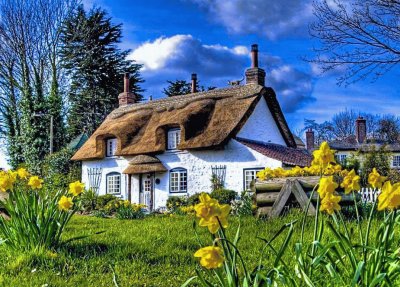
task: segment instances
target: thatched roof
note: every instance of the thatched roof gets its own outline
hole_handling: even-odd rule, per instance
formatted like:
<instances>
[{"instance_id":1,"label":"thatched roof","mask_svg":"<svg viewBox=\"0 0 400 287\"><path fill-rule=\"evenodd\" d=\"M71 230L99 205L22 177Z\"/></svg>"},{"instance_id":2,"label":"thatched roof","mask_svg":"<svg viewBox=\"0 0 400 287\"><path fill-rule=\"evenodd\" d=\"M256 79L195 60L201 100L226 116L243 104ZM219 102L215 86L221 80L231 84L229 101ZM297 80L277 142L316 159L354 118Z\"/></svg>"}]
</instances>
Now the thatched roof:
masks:
<instances>
[{"instance_id":1,"label":"thatched roof","mask_svg":"<svg viewBox=\"0 0 400 287\"><path fill-rule=\"evenodd\" d=\"M166 148L166 131L173 127L179 127L181 131L181 142L178 149L201 149L222 146L238 132L251 114L259 100L264 97L275 121L287 145L296 148L296 144L288 127L273 90L256 84L248 84L243 86L238 86L191 94L171 97L147 102L133 104L118 108L112 112L73 157L72 160L79 160L102 159L105 154L105 139L114 137L118 139L116 155L123 156L143 154L153 154L162 153Z\"/></svg>"},{"instance_id":2,"label":"thatched roof","mask_svg":"<svg viewBox=\"0 0 400 287\"><path fill-rule=\"evenodd\" d=\"M299 149L290 147L286 147L282 145L272 143L268 143L240 138L236 138L236 140L250 148L266 156L280 161L285 164L293 166L298 166L302 167L311 165L312 157L308 151L304 149Z\"/></svg>"},{"instance_id":3,"label":"thatched roof","mask_svg":"<svg viewBox=\"0 0 400 287\"><path fill-rule=\"evenodd\" d=\"M159 159L146 155L138 155L133 158L129 163L128 167L122 172L125 174L136 174L154 172L163 172L167 171L166 167L161 163Z\"/></svg>"}]
</instances>

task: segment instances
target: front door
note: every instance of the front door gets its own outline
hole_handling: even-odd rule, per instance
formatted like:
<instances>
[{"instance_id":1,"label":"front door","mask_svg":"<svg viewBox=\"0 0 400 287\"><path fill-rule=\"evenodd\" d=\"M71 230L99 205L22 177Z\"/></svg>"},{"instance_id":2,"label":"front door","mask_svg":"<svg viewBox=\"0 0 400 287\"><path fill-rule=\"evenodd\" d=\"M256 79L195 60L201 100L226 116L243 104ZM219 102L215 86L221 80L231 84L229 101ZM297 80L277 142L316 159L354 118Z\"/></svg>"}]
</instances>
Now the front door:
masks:
<instances>
[{"instance_id":1,"label":"front door","mask_svg":"<svg viewBox=\"0 0 400 287\"><path fill-rule=\"evenodd\" d=\"M141 204L145 204L148 210L151 211L153 210L154 187L154 175L152 174L143 174L142 177L141 181L140 202Z\"/></svg>"}]
</instances>

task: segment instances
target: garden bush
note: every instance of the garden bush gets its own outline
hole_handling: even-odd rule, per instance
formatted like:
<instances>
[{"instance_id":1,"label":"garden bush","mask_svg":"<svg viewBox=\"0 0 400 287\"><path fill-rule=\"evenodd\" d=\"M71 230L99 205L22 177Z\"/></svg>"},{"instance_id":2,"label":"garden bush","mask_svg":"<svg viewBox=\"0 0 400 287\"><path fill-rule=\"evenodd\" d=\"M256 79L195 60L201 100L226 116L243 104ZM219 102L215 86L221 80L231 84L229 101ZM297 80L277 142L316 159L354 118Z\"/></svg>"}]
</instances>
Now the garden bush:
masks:
<instances>
[{"instance_id":1,"label":"garden bush","mask_svg":"<svg viewBox=\"0 0 400 287\"><path fill-rule=\"evenodd\" d=\"M116 209L116 217L119 219L141 219L145 217L145 206L141 204L130 204L129 202L125 201Z\"/></svg>"},{"instance_id":2,"label":"garden bush","mask_svg":"<svg viewBox=\"0 0 400 287\"><path fill-rule=\"evenodd\" d=\"M91 189L84 191L81 196L81 211L88 212L90 212L96 209L96 207L98 199L98 195Z\"/></svg>"},{"instance_id":3,"label":"garden bush","mask_svg":"<svg viewBox=\"0 0 400 287\"><path fill-rule=\"evenodd\" d=\"M252 192L242 192L240 198L232 201L231 204L232 212L231 210L232 215L243 216L251 216L253 213L254 201Z\"/></svg>"},{"instance_id":4,"label":"garden bush","mask_svg":"<svg viewBox=\"0 0 400 287\"><path fill-rule=\"evenodd\" d=\"M96 202L96 209L99 210L104 209L105 207L110 201L118 199L117 198L117 197L113 195L107 194L105 195L101 195L97 197Z\"/></svg>"},{"instance_id":5,"label":"garden bush","mask_svg":"<svg viewBox=\"0 0 400 287\"><path fill-rule=\"evenodd\" d=\"M222 189L217 189L211 192L210 196L215 199L219 202L223 204L231 204L232 201L236 199L237 195L237 192L233 190L226 189L220 188Z\"/></svg>"},{"instance_id":6,"label":"garden bush","mask_svg":"<svg viewBox=\"0 0 400 287\"><path fill-rule=\"evenodd\" d=\"M188 204L188 197L184 196L170 196L167 200L166 205L169 212L174 213L182 206L187 206Z\"/></svg>"},{"instance_id":7,"label":"garden bush","mask_svg":"<svg viewBox=\"0 0 400 287\"><path fill-rule=\"evenodd\" d=\"M187 198L187 205L190 206L198 204L200 201L199 196L200 198L201 193L196 193L192 195Z\"/></svg>"}]
</instances>

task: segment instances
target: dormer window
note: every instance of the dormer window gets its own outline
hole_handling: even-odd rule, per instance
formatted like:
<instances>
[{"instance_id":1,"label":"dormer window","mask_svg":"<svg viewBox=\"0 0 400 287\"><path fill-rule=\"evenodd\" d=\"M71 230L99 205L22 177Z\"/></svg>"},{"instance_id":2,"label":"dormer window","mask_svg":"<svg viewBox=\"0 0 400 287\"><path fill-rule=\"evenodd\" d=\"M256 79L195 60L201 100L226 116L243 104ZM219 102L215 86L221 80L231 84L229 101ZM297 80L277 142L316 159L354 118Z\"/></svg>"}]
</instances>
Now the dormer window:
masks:
<instances>
[{"instance_id":1,"label":"dormer window","mask_svg":"<svg viewBox=\"0 0 400 287\"><path fill-rule=\"evenodd\" d=\"M117 140L116 138L106 139L106 157L111 157L115 156L117 147Z\"/></svg>"},{"instance_id":2,"label":"dormer window","mask_svg":"<svg viewBox=\"0 0 400 287\"><path fill-rule=\"evenodd\" d=\"M177 149L178 146L180 142L180 138L181 130L179 129L172 129L168 131L167 136L168 140L167 147L168 150L173 150Z\"/></svg>"}]
</instances>

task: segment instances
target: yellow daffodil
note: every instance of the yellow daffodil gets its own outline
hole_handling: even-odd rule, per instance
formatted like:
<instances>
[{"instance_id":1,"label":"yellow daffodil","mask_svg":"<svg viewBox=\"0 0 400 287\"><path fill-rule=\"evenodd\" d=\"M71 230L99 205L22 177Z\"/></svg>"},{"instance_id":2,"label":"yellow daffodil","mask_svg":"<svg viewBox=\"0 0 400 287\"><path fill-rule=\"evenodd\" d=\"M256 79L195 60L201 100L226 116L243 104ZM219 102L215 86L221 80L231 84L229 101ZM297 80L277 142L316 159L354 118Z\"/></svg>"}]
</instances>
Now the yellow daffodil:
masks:
<instances>
[{"instance_id":1,"label":"yellow daffodil","mask_svg":"<svg viewBox=\"0 0 400 287\"><path fill-rule=\"evenodd\" d=\"M13 185L13 181L9 174L4 172L0 174L0 190L1 192L5 192L12 189Z\"/></svg>"},{"instance_id":2,"label":"yellow daffodil","mask_svg":"<svg viewBox=\"0 0 400 287\"><path fill-rule=\"evenodd\" d=\"M43 180L41 179L37 176L33 176L29 178L28 185L33 189L38 189L42 188L42 186Z\"/></svg>"},{"instance_id":3,"label":"yellow daffodil","mask_svg":"<svg viewBox=\"0 0 400 287\"><path fill-rule=\"evenodd\" d=\"M200 218L199 225L204 227L208 227L209 231L214 234L219 230L221 224L223 228L227 228L228 224L227 218L231 209L229 205L227 204L220 205L216 199L212 199L208 194L204 193L199 196L200 202L194 208L196 212L196 217Z\"/></svg>"},{"instance_id":4,"label":"yellow daffodil","mask_svg":"<svg viewBox=\"0 0 400 287\"><path fill-rule=\"evenodd\" d=\"M320 169L322 169L326 168L329 163L335 163L334 152L335 151L331 150L327 142L323 142L318 150L313 151L313 158L312 165L316 165L320 167Z\"/></svg>"},{"instance_id":5,"label":"yellow daffodil","mask_svg":"<svg viewBox=\"0 0 400 287\"><path fill-rule=\"evenodd\" d=\"M386 181L382 187L381 192L381 193L378 198L378 210L390 209L391 210L395 209L399 207L400 207L400 183L397 183L393 185L388 180L387 183Z\"/></svg>"},{"instance_id":6,"label":"yellow daffodil","mask_svg":"<svg viewBox=\"0 0 400 287\"><path fill-rule=\"evenodd\" d=\"M333 194L327 194L322 200L321 202L320 211L325 211L329 214L332 215L336 209L338 212L341 208L339 204L339 203L341 199L341 196L337 196Z\"/></svg>"},{"instance_id":7,"label":"yellow daffodil","mask_svg":"<svg viewBox=\"0 0 400 287\"><path fill-rule=\"evenodd\" d=\"M75 182L69 184L69 193L73 195L73 196L77 196L81 194L83 192L84 188L85 185L79 181L75 181Z\"/></svg>"},{"instance_id":8,"label":"yellow daffodil","mask_svg":"<svg viewBox=\"0 0 400 287\"><path fill-rule=\"evenodd\" d=\"M374 188L381 188L383 183L386 179L386 177L385 176L381 176L377 171L376 168L373 168L372 172L369 174L368 179L368 183Z\"/></svg>"},{"instance_id":9,"label":"yellow daffodil","mask_svg":"<svg viewBox=\"0 0 400 287\"><path fill-rule=\"evenodd\" d=\"M321 199L322 199L328 195L332 195L338 186L338 184L334 181L333 176L328 176L330 177L322 177L320 180L318 190L317 192L319 193Z\"/></svg>"},{"instance_id":10,"label":"yellow daffodil","mask_svg":"<svg viewBox=\"0 0 400 287\"><path fill-rule=\"evenodd\" d=\"M212 246L208 246L200 249L195 252L194 257L202 258L200 260L200 264L204 267L208 269L213 269L218 268L222 266L224 261L223 250L219 247Z\"/></svg>"},{"instance_id":11,"label":"yellow daffodil","mask_svg":"<svg viewBox=\"0 0 400 287\"><path fill-rule=\"evenodd\" d=\"M30 173L24 168L19 168L17 171L18 177L22 179L27 179L30 175Z\"/></svg>"},{"instance_id":12,"label":"yellow daffodil","mask_svg":"<svg viewBox=\"0 0 400 287\"><path fill-rule=\"evenodd\" d=\"M360 178L355 172L353 168L344 178L342 183L341 184L341 188L342 186L345 190L345 194L348 194L352 191L359 191L360 189L359 180L360 182Z\"/></svg>"},{"instance_id":13,"label":"yellow daffodil","mask_svg":"<svg viewBox=\"0 0 400 287\"><path fill-rule=\"evenodd\" d=\"M73 203L72 198L64 196L62 196L59 201L58 204L60 210L68 211L69 210L73 207Z\"/></svg>"}]
</instances>

